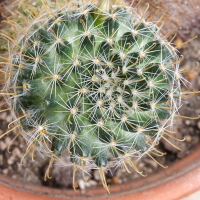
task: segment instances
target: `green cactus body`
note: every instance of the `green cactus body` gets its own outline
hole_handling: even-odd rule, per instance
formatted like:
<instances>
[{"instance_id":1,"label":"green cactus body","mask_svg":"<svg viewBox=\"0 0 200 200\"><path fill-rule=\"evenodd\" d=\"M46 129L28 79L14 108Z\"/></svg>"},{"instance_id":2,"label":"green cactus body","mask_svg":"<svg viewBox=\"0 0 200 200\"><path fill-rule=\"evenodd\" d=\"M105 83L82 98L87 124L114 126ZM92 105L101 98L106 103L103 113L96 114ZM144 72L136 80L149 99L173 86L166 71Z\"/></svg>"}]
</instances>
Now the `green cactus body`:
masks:
<instances>
[{"instance_id":1,"label":"green cactus body","mask_svg":"<svg viewBox=\"0 0 200 200\"><path fill-rule=\"evenodd\" d=\"M11 129L19 128L28 145L27 152L37 150L51 158L50 165L54 160L59 161L63 155L69 155L74 166L74 174L78 167L85 171L84 164L90 162L90 167L99 169L104 187L108 190L105 180L104 171L114 164L107 161L110 156L115 158L114 165L122 165L127 168L131 166L142 175L132 161L137 160L147 153L152 159L151 152L155 151L155 146L165 134L165 129L172 121L176 111L179 100L181 75L177 71L180 60L171 44L159 36L158 32L159 28L151 22L145 22L143 15L139 16L134 8L122 5L110 5L109 11L101 10L99 4L86 4L74 10L66 7L51 11L46 3L47 13L33 22L24 34L20 35L10 50L10 64L6 65L7 69L6 82L3 90L7 101L16 117L9 127ZM48 177L48 168L46 176Z\"/></svg>"}]
</instances>

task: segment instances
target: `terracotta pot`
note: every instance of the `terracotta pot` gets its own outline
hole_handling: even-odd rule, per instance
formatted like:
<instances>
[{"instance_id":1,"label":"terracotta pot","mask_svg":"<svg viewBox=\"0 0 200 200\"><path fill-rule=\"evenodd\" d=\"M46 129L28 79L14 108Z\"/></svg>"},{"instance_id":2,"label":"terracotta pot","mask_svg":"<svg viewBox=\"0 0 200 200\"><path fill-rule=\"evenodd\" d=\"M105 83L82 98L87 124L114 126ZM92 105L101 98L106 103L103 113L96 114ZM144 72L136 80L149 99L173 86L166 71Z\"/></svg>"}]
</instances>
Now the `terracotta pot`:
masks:
<instances>
[{"instance_id":1,"label":"terracotta pot","mask_svg":"<svg viewBox=\"0 0 200 200\"><path fill-rule=\"evenodd\" d=\"M81 195L80 191L75 193L73 190L65 190L55 189L33 185L21 182L2 176L0 176L0 200L65 200L63 199L70 200L80 199L84 200L88 199L93 200L97 199L108 200L133 200L131 199L140 200L161 200L179 200L184 197L189 195L200 189L200 144L193 149L191 154L179 161L175 162L168 167L168 169L163 169L157 172L152 173L145 178L141 178L131 181L124 183L118 185L110 186L111 195L108 195L103 187L98 188L94 188L86 190L84 194Z\"/></svg>"}]
</instances>

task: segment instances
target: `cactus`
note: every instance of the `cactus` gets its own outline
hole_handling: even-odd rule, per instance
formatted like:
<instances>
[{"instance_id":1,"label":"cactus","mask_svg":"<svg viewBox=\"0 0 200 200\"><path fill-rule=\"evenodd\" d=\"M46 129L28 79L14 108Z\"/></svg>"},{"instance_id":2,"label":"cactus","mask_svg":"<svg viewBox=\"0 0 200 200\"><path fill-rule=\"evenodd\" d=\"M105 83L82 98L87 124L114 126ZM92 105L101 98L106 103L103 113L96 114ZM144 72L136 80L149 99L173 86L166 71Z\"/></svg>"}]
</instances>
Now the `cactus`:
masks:
<instances>
[{"instance_id":1,"label":"cactus","mask_svg":"<svg viewBox=\"0 0 200 200\"><path fill-rule=\"evenodd\" d=\"M13 115L14 119L8 126L9 130L3 134L0 138L18 128L19 132L14 139L21 133L27 144L26 154L31 151L33 161L35 149L51 159L45 177L49 177L49 169L53 161L63 162L62 156L70 156L70 162L74 167L73 177L77 169L81 169L85 180L84 173L91 169L98 168L104 188L109 192L104 173L112 166L124 166L129 173L131 167L142 176L146 176L136 168L134 161L139 159L146 154L155 161L154 155L165 155L157 150L156 146L161 138L167 140L166 136L173 137L167 128L172 126L174 117L178 115L178 110L182 96L186 96L190 93L183 93L180 88L183 78L179 69L179 64L182 59L177 54L172 42L167 40L171 33L161 38L158 25L161 19L155 23L150 22L150 17L145 21L144 16L149 4L140 17L135 8L121 4L114 5L110 0L101 0L97 3L82 2L80 6L71 7L72 3L62 6L52 10L46 0L42 0L46 13L34 18L28 27L24 27L14 40L2 32L1 37L9 40L9 58L2 57L5 69L0 71L5 75L5 83L1 93L5 98ZM73 185L75 190L76 186L74 177ZM115 161L108 161L111 156Z\"/></svg>"}]
</instances>

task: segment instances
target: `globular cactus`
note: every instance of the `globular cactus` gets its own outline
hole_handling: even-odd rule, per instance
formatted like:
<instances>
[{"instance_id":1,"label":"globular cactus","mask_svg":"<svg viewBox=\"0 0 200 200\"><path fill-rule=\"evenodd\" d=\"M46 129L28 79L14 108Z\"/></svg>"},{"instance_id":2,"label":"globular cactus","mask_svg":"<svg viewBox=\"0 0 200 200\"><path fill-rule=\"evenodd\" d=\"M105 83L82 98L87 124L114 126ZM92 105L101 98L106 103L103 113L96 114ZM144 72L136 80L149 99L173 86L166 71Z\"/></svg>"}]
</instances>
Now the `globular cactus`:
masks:
<instances>
[{"instance_id":1,"label":"globular cactus","mask_svg":"<svg viewBox=\"0 0 200 200\"><path fill-rule=\"evenodd\" d=\"M131 166L135 171L144 176L134 164L134 160L139 160L142 156L147 155L156 161L152 155L164 155L155 148L161 138L168 141L165 135L171 137L172 132L166 128L173 124L173 119L177 114L181 98L190 94L181 92L180 86L183 79L179 66L180 59L175 49L167 39L171 33L161 38L158 25L162 17L155 23L150 22L150 17L145 22L144 15L148 8L143 12L141 16L137 13L135 8L121 4L114 5L108 0L101 0L97 3L89 3L83 2L80 7L71 8L68 4L57 9L51 9L48 3L43 0L46 13L34 19L28 27L24 27L15 40L4 34L0 35L10 41L9 56L2 63L6 68L0 71L5 74L5 82L2 92L14 117L14 121L9 124L9 130L2 137L15 129L19 129L17 136L21 134L28 145L25 156L31 150L33 156L36 149L44 155L50 158L50 167L53 161L60 161L64 155L69 155L71 163L74 167L74 176L77 168L82 169L84 178L84 171L90 169L99 169L100 176L104 187L108 190L104 173L110 167L114 165L123 165L128 171ZM116 158L114 162L107 162L110 157ZM49 178L49 167L45 176ZM76 187L75 180L72 186Z\"/></svg>"}]
</instances>

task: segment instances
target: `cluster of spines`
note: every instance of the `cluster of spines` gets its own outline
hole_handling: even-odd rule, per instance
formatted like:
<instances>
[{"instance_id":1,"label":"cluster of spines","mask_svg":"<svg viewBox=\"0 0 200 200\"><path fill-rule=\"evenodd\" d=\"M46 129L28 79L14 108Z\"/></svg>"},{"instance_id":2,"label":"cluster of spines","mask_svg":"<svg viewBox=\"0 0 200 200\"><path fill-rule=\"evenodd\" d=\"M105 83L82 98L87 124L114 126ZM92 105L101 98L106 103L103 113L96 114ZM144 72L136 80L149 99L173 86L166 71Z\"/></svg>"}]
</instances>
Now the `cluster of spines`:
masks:
<instances>
[{"instance_id":1,"label":"cluster of spines","mask_svg":"<svg viewBox=\"0 0 200 200\"><path fill-rule=\"evenodd\" d=\"M148 8L139 16L133 8L122 5L110 6L109 14L93 4L84 5L76 10L64 9L52 10L46 1L43 1L47 13L45 17L36 19L25 32L25 36L21 36L15 41L4 34L1 35L14 43L9 59L10 63L6 65L7 69L1 72L6 74L7 81L2 92L9 104L16 117L9 125L10 130L1 136L5 135L15 129L19 128L28 144L26 155L31 149L33 157L35 149L50 157L50 166L54 160L59 160L66 148L74 166L74 174L78 167L82 168L84 180L84 162L90 162L91 166L99 169L104 187L108 190L105 180L104 171L109 166L108 159L108 152L116 158L116 165L122 164L129 173L128 164L140 174L132 159L138 159L147 154L153 159L152 155L164 155L155 148L161 137L168 141L165 135L171 137L172 132L165 129L172 124L178 110L179 97L194 94L187 92L183 93L180 89L182 78L181 73L186 71L179 71L180 60L175 52L177 50L166 40L171 33L162 38L157 33L159 29L155 24L144 20L144 15ZM49 167L46 175L48 178ZM18 124L12 128L12 124Z\"/></svg>"}]
</instances>

